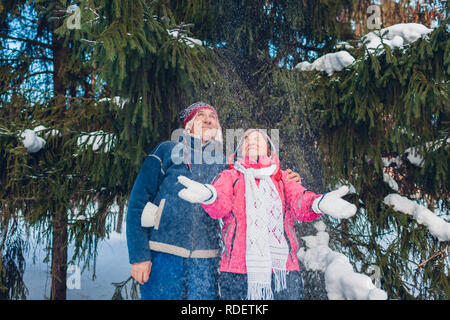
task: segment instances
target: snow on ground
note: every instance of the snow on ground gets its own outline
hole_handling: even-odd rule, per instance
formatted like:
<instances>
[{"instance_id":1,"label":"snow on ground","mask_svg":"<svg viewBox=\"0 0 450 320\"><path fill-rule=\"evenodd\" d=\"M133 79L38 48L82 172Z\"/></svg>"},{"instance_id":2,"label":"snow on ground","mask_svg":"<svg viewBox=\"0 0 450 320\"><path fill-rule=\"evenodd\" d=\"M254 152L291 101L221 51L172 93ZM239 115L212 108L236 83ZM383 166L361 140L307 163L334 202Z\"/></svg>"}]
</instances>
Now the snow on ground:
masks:
<instances>
[{"instance_id":1,"label":"snow on ground","mask_svg":"<svg viewBox=\"0 0 450 320\"><path fill-rule=\"evenodd\" d=\"M409 199L398 194L390 194L384 198L384 203L391 206L396 210L412 216L416 219L419 224L422 224L429 228L430 233L440 241L450 241L450 224L435 214L427 208Z\"/></svg>"},{"instance_id":2,"label":"snow on ground","mask_svg":"<svg viewBox=\"0 0 450 320\"><path fill-rule=\"evenodd\" d=\"M114 282L121 282L127 279L131 273L131 267L128 261L128 256L125 232L125 224L123 224L122 232L120 234L114 231L110 235L109 239L102 241L98 247L98 255L96 265L96 279L92 280L92 270L85 270L77 282L76 268L81 271L83 265L72 267L69 266L68 279L67 300L110 300L113 295L115 287L111 284ZM30 246L29 252L26 258L26 267L24 276L24 280L29 292L27 300L45 300L50 296L51 282L50 269L52 264L43 262L46 255L43 246L34 247ZM69 258L73 251L73 247L69 247ZM36 255L35 262L33 264L33 256L34 250Z\"/></svg>"},{"instance_id":3,"label":"snow on ground","mask_svg":"<svg viewBox=\"0 0 450 320\"><path fill-rule=\"evenodd\" d=\"M302 237L308 249L301 248L298 253L299 258L308 270L319 270L325 272L325 285L329 300L386 300L387 296L386 292L376 287L368 276L354 272L353 268L346 256L341 253L333 251L328 247L329 235L325 230L326 226L321 220L314 225L318 233L314 236L310 236Z\"/></svg>"}]
</instances>

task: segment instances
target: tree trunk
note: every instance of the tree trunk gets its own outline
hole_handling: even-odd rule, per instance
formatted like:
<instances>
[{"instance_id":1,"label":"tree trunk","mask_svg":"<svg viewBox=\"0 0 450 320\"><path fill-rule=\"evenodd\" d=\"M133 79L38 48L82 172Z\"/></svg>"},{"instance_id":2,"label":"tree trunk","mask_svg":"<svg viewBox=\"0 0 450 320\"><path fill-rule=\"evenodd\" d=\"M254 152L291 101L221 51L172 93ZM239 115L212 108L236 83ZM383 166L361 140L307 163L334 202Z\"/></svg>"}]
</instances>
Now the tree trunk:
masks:
<instances>
[{"instance_id":1,"label":"tree trunk","mask_svg":"<svg viewBox=\"0 0 450 320\"><path fill-rule=\"evenodd\" d=\"M66 201L61 198L59 203L54 203L54 216L51 224L52 228L52 265L51 272L52 276L51 291L51 300L66 300L67 262L67 254L68 240L66 207L63 203L61 206L61 201ZM52 39L53 61L53 73L54 95L57 96L65 96L66 86L63 77L64 72L62 71L69 58L69 48L53 33Z\"/></svg>"},{"instance_id":2,"label":"tree trunk","mask_svg":"<svg viewBox=\"0 0 450 320\"><path fill-rule=\"evenodd\" d=\"M51 272L52 276L51 291L51 300L66 300L67 258L68 235L67 230L67 219L65 210L56 210L52 226L53 227L52 234L52 263Z\"/></svg>"}]
</instances>

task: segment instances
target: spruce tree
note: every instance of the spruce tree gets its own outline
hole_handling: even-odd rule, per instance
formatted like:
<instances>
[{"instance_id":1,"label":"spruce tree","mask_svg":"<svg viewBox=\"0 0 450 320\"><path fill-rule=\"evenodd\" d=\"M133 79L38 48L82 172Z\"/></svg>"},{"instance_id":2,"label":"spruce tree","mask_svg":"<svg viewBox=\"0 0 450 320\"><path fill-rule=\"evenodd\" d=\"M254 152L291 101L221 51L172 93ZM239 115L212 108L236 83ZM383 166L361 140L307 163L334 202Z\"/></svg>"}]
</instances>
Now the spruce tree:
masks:
<instances>
[{"instance_id":1,"label":"spruce tree","mask_svg":"<svg viewBox=\"0 0 450 320\"><path fill-rule=\"evenodd\" d=\"M54 282L53 298L64 298L65 271L68 263L65 248L74 241L76 250L72 259L95 259L96 245L113 227L105 222L113 205L119 209L117 220L120 224L133 182L145 156L157 143L169 138L172 130L179 127L178 110L195 101L204 100L217 107L223 129L256 127L280 130L280 155L282 166L299 172L306 187L318 193L327 192L332 184L344 179L354 185L358 194L348 198L361 207L357 217L347 222L327 221L336 248L349 255L357 270L364 273L368 264L382 267L383 287L392 298L411 298L418 289L420 298L443 298L448 287L443 255L428 259L445 248L413 221L382 204L382 200L389 190L383 179L382 158L401 156L408 147L426 148L428 142L448 139L448 114L442 106L448 105L448 38L444 28L434 32L430 41L419 41L403 52L397 50L367 55L363 48L350 51L359 58L355 66L331 77L315 72L301 72L294 69L295 64L336 50L337 40L358 40L363 28L352 29L352 24L364 25L367 1L268 1L262 0L184 1L81 1L68 13L69 2L36 1L3 1L0 9L1 67L0 142L1 222L3 227L20 218L43 232L45 240L53 240ZM400 184L402 195L410 195L419 189L430 204L448 210L448 166L444 149L436 145L432 152L422 153L428 165L419 169L405 160L400 168L387 169ZM47 129L40 133L47 143L41 151L30 155L21 143L20 132L43 124ZM305 271L305 299L326 299L322 274ZM385 232L398 237L385 249L380 242ZM301 236L313 231L309 224L296 225ZM418 269L420 276L413 278L414 265L429 260ZM117 284L115 298L119 298L125 282ZM78 11L80 15L80 27L72 27ZM382 1L383 10L390 7L396 1ZM416 281L409 288L404 279ZM198 45L194 38L203 41L203 46Z\"/></svg>"},{"instance_id":2,"label":"spruce tree","mask_svg":"<svg viewBox=\"0 0 450 320\"><path fill-rule=\"evenodd\" d=\"M448 243L440 241L429 232L428 228L401 212L396 211L382 200L389 194L397 193L429 208L445 220L449 212L449 139L449 85L449 45L448 20L444 19L439 27L431 33L406 46L393 49L385 45L375 51L368 50L365 46L350 51L357 58L355 63L343 71L329 76L316 71L313 79L314 107L320 127L320 141L319 145L325 168L324 176L328 177L330 185L337 183L349 183L354 186L356 192L352 199L359 208L357 215L349 221L334 222L335 245L348 254L361 272L373 264L381 268L382 289L386 290L391 299L449 299ZM394 179L398 187L387 184L386 177ZM419 156L424 160L420 163L409 156Z\"/></svg>"},{"instance_id":3,"label":"spruce tree","mask_svg":"<svg viewBox=\"0 0 450 320\"><path fill-rule=\"evenodd\" d=\"M95 259L98 241L106 237L113 226L107 223L108 216L119 213L115 220L120 224L132 184L146 154L160 141L169 138L182 100L191 98L194 88L208 78L199 75L208 67L203 63L205 52L198 46L192 48L181 39L169 34L168 30L180 28L164 1L80 1L73 8L71 1L3 1L0 8L1 68L0 136L1 226L3 231L9 223L20 221L27 227L37 229L50 250L48 257L52 264L51 299L66 299L66 277L68 264L84 261L86 266ZM27 129L38 131L37 135L46 141L45 146L37 152L27 152L21 134ZM74 255L68 258L68 244L74 244Z\"/></svg>"}]
</instances>

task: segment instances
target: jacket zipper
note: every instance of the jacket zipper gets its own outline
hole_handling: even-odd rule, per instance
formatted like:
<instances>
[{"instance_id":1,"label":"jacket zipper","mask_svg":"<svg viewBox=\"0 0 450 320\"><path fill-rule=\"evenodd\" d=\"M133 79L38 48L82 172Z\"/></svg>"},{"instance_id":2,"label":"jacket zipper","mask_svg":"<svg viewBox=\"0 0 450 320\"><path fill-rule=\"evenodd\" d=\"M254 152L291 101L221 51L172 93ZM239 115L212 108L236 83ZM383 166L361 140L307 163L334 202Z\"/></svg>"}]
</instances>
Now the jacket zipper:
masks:
<instances>
[{"instance_id":1,"label":"jacket zipper","mask_svg":"<svg viewBox=\"0 0 450 320\"><path fill-rule=\"evenodd\" d=\"M300 247L299 248L299 243L295 233L294 230L293 230L291 225L288 225L289 228L296 243L297 247L297 251L295 253L296 255L298 251Z\"/></svg>"},{"instance_id":2,"label":"jacket zipper","mask_svg":"<svg viewBox=\"0 0 450 320\"><path fill-rule=\"evenodd\" d=\"M237 229L237 220L235 215L234 214L232 209L231 212L231 213L234 219L235 225L234 223L234 228L233 235L231 240L230 249L230 254L228 262L228 266L229 265L231 261L231 257L234 244L235 237ZM235 185L239 179L239 176L234 182L232 186L233 198L233 204L234 202L234 189ZM226 248L226 253L228 250L228 248Z\"/></svg>"},{"instance_id":3,"label":"jacket zipper","mask_svg":"<svg viewBox=\"0 0 450 320\"><path fill-rule=\"evenodd\" d=\"M286 220L287 205L287 201L285 191L285 185L282 179L281 181L283 188L281 189L283 196L284 200L283 217L283 224L284 224L285 224L290 228L289 224L286 224ZM291 245L287 232L286 228L284 228L284 225L283 226L284 231L283 233L285 237L286 241L288 245L288 249L289 251L288 255L289 255L292 261L294 261L294 260L291 253L291 249L292 249Z\"/></svg>"},{"instance_id":4,"label":"jacket zipper","mask_svg":"<svg viewBox=\"0 0 450 320\"><path fill-rule=\"evenodd\" d=\"M193 218L193 230L192 237L191 248L190 252L189 257L191 257L194 250L194 240L196 228L196 216L198 212L198 208L200 204L196 204L195 207ZM197 181L200 181L200 173L201 171L199 169L198 173L198 177Z\"/></svg>"},{"instance_id":5,"label":"jacket zipper","mask_svg":"<svg viewBox=\"0 0 450 320\"><path fill-rule=\"evenodd\" d=\"M222 243L225 250L224 249L225 253L225 259L227 259L228 254L228 250L226 244L226 242L228 235L229 230L231 226L231 222L227 227L224 234L222 234Z\"/></svg>"},{"instance_id":6,"label":"jacket zipper","mask_svg":"<svg viewBox=\"0 0 450 320\"><path fill-rule=\"evenodd\" d=\"M228 266L231 261L232 256L232 252L234 245L235 238L237 229L237 220L232 210L231 209L231 213L235 221L235 224L233 234L231 241L230 250L230 254L228 262Z\"/></svg>"}]
</instances>

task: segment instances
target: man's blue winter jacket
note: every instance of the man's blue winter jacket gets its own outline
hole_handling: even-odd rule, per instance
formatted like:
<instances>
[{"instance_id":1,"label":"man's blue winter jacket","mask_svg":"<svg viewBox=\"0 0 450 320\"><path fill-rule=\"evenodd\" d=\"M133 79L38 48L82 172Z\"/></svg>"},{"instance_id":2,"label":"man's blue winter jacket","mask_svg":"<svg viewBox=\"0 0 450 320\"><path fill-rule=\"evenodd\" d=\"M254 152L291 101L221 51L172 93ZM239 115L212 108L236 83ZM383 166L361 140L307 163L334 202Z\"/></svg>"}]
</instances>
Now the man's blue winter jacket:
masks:
<instances>
[{"instance_id":1,"label":"man's blue winter jacket","mask_svg":"<svg viewBox=\"0 0 450 320\"><path fill-rule=\"evenodd\" d=\"M160 144L147 156L138 174L131 193L128 206L126 232L130 263L134 263L151 260L151 250L164 252L184 257L199 258L211 258L217 256L219 248L219 228L218 221L210 218L199 204L193 204L178 197L178 193L184 186L178 182L177 177L182 175L201 183L211 183L215 176L226 168L224 156L221 151L221 146L213 150L217 143L213 141L203 146L200 140L188 135L180 138L180 142L167 141ZM144 207L149 201L158 206L163 198L165 202L158 229L141 227L141 217ZM216 160L212 164L211 155ZM188 165L188 160L192 164L190 169Z\"/></svg>"}]
</instances>

